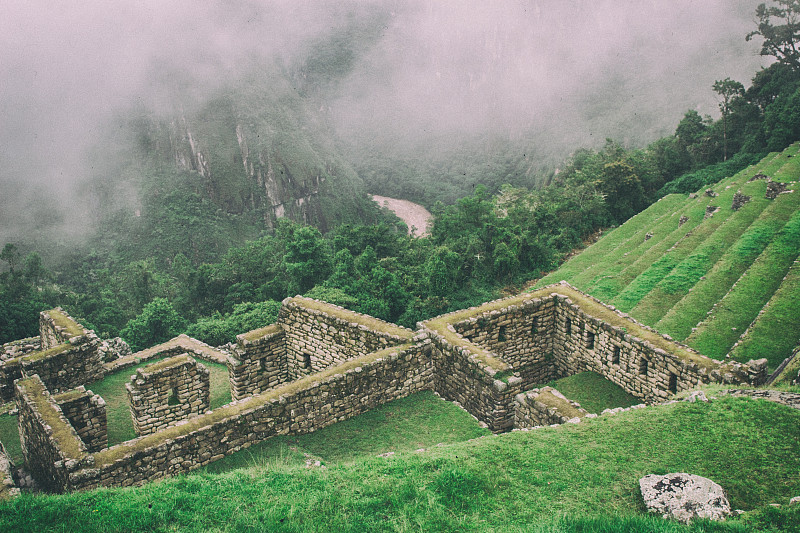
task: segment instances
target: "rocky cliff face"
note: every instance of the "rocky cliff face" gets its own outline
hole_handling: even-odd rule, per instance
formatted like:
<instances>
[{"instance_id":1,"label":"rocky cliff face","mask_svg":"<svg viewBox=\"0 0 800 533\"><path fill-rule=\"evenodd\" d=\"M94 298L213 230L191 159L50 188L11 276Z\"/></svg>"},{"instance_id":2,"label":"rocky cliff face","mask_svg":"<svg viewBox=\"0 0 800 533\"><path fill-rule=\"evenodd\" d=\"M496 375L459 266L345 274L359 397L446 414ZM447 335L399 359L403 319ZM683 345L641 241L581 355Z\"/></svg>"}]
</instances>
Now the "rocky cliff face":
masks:
<instances>
[{"instance_id":1,"label":"rocky cliff face","mask_svg":"<svg viewBox=\"0 0 800 533\"><path fill-rule=\"evenodd\" d=\"M268 80L243 85L209 100L192 110L181 109L168 118L151 122L147 128L147 144L162 162L169 161L176 170L195 173L200 187L213 202L228 213L239 214L254 210L260 212L267 227L273 227L277 219L285 217L325 229L337 222L361 217L370 204L363 182L331 145L322 119L310 110L311 104L297 94L285 78L273 76Z\"/></svg>"}]
</instances>

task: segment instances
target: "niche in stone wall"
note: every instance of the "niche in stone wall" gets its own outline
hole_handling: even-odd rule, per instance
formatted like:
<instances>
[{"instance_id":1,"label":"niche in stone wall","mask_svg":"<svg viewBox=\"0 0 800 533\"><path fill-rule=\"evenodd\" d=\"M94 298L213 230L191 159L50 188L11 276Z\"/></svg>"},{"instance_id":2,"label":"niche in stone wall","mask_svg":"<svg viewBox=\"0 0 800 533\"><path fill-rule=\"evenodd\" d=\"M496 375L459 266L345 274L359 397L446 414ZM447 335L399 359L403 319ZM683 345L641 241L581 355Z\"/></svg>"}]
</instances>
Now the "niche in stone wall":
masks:
<instances>
[{"instance_id":1,"label":"niche in stone wall","mask_svg":"<svg viewBox=\"0 0 800 533\"><path fill-rule=\"evenodd\" d=\"M669 376L669 380L668 387L669 391L673 394L677 393L677 375L670 373Z\"/></svg>"},{"instance_id":2,"label":"niche in stone wall","mask_svg":"<svg viewBox=\"0 0 800 533\"><path fill-rule=\"evenodd\" d=\"M506 326L505 327L504 325L499 327L498 336L498 342L503 342L507 341Z\"/></svg>"},{"instance_id":3,"label":"niche in stone wall","mask_svg":"<svg viewBox=\"0 0 800 533\"><path fill-rule=\"evenodd\" d=\"M566 318L565 323L566 336L567 335L571 335L572 331L572 322L570 318Z\"/></svg>"},{"instance_id":4,"label":"niche in stone wall","mask_svg":"<svg viewBox=\"0 0 800 533\"><path fill-rule=\"evenodd\" d=\"M303 368L307 370L311 370L312 368L312 357L310 353L306 352L305 351L302 355L303 359Z\"/></svg>"},{"instance_id":5,"label":"niche in stone wall","mask_svg":"<svg viewBox=\"0 0 800 533\"><path fill-rule=\"evenodd\" d=\"M593 350L595 346L595 336L594 332L586 331L586 336L585 340L586 348L590 350Z\"/></svg>"},{"instance_id":6,"label":"niche in stone wall","mask_svg":"<svg viewBox=\"0 0 800 533\"><path fill-rule=\"evenodd\" d=\"M613 348L611 360L611 364L615 365L619 365L620 359L620 354L621 350L620 346L614 344Z\"/></svg>"},{"instance_id":7,"label":"niche in stone wall","mask_svg":"<svg viewBox=\"0 0 800 533\"><path fill-rule=\"evenodd\" d=\"M537 334L538 332L538 317L533 317L532 320L530 329L530 333L532 336Z\"/></svg>"},{"instance_id":8,"label":"niche in stone wall","mask_svg":"<svg viewBox=\"0 0 800 533\"><path fill-rule=\"evenodd\" d=\"M639 374L643 376L647 376L649 362L646 358L642 357L640 360L639 365Z\"/></svg>"}]
</instances>

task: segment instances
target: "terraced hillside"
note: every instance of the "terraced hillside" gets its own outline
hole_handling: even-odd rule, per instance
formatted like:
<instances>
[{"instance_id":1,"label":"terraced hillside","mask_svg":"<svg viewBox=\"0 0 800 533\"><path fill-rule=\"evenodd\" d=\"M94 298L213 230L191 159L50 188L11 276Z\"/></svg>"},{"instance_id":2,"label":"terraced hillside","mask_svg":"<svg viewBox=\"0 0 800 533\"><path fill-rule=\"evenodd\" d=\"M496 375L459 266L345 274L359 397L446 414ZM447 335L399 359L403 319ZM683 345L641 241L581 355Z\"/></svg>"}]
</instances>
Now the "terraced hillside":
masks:
<instances>
[{"instance_id":1,"label":"terraced hillside","mask_svg":"<svg viewBox=\"0 0 800 533\"><path fill-rule=\"evenodd\" d=\"M800 196L800 142L779 153L770 154L757 164L692 195L670 194L607 234L596 243L536 283L535 289L563 279L641 321L713 358L731 357L740 361L765 357L771 369L777 367L800 342ZM786 190L773 199L766 197L769 181L786 184ZM743 195L751 198L737 209L732 206Z\"/></svg>"}]
</instances>

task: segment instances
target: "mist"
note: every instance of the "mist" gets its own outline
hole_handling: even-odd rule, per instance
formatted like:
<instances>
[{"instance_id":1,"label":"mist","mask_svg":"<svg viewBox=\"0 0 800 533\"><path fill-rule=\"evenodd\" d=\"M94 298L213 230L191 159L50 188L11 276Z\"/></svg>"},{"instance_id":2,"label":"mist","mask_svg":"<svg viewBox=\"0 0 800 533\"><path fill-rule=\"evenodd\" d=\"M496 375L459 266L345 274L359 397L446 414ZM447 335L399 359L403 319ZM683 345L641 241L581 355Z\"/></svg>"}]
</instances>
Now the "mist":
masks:
<instances>
[{"instance_id":1,"label":"mist","mask_svg":"<svg viewBox=\"0 0 800 533\"><path fill-rule=\"evenodd\" d=\"M528 134L537 140L539 152L562 157L579 146L595 146L609 136L632 145L642 144L671 133L686 110L719 116L711 86L715 80L730 77L746 84L760 67L767 64L754 43L746 43L743 36L752 29L756 2L739 0L617 1L591 1L423 2L396 8L381 44L369 53L348 82L335 108L341 133L360 143L374 143L374 149L414 150L433 139L458 141L468 135L515 137Z\"/></svg>"},{"instance_id":2,"label":"mist","mask_svg":"<svg viewBox=\"0 0 800 533\"><path fill-rule=\"evenodd\" d=\"M87 202L96 173L85 154L104 142L110 119L134 106L168 113L178 93L187 103L200 102L230 82L263 65L298 65L312 47L368 11L385 13L379 36L356 53L350 72L315 97L345 144L373 151L392 151L410 158L420 146L446 151L466 140L484 137L529 138L539 155L557 160L580 146L594 146L609 136L637 146L672 132L688 108L716 116L717 106L711 86L715 80L730 77L746 83L767 60L758 55L758 43L746 43L743 36L754 27L755 0L595 1L380 1L370 2L216 1L46 2L37 0L6 5L0 28L0 244L38 232L51 232L61 238L84 235L93 223L91 202Z\"/></svg>"}]
</instances>

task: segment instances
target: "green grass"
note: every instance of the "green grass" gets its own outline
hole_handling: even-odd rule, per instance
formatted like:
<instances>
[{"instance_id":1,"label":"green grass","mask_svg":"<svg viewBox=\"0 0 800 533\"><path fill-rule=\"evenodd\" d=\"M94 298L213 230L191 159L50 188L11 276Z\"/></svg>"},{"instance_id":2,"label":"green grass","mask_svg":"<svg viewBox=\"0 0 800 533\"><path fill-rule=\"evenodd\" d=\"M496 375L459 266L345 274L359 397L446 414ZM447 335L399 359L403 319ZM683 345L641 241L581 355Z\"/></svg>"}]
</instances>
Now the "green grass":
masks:
<instances>
[{"instance_id":1,"label":"green grass","mask_svg":"<svg viewBox=\"0 0 800 533\"><path fill-rule=\"evenodd\" d=\"M730 203L735 192L735 186L723 191L710 203L722 207L711 217L704 220L675 242L673 246L666 250L661 246L655 246L643 254L639 260L635 263L638 267L629 272L627 277L636 276L630 283L611 300L612 304L627 312L631 310L694 249L713 236L718 229L735 213L730 208ZM751 183L751 187L741 187L747 190L751 190L758 186L763 184Z\"/></svg>"},{"instance_id":2,"label":"green grass","mask_svg":"<svg viewBox=\"0 0 800 533\"><path fill-rule=\"evenodd\" d=\"M129 405L125 383L129 382L131 376L139 369L168 358L164 357L143 362L136 366L120 370L109 374L102 380L87 385L86 388L99 395L106 401L106 405L108 428L108 440L110 446L135 438L136 436L130 414ZM209 369L210 379L210 407L214 409L231 402L230 385L228 370L224 365L202 361L198 361Z\"/></svg>"},{"instance_id":3,"label":"green grass","mask_svg":"<svg viewBox=\"0 0 800 533\"><path fill-rule=\"evenodd\" d=\"M758 257L799 207L800 195L780 195L761 215L723 255L706 275L704 280L698 281L689 293L673 306L655 326L659 330L679 340L685 339L691 334L691 329L704 319L707 313L717 301L723 298L733 285Z\"/></svg>"},{"instance_id":4,"label":"green grass","mask_svg":"<svg viewBox=\"0 0 800 533\"><path fill-rule=\"evenodd\" d=\"M207 473L183 476L136 488L99 490L62 495L26 495L0 504L0 530L10 531L428 531L725 532L789 531L800 523L800 511L786 506L789 499L800 492L800 412L779 405L745 398L724 398L708 403L681 403L632 411L555 428L518 432L434 448L424 453L403 453L387 458L370 457L314 470L281 461L213 476ZM733 508L758 511L720 524L701 522L686 526L645 514L637 479L647 474L685 471L708 477L724 486ZM784 504L782 509L765 508L771 502Z\"/></svg>"},{"instance_id":5,"label":"green grass","mask_svg":"<svg viewBox=\"0 0 800 533\"><path fill-rule=\"evenodd\" d=\"M0 417L0 440L3 444L12 461L16 464L22 464L23 458L21 446L19 438L18 423L18 415L1 414Z\"/></svg>"},{"instance_id":6,"label":"green grass","mask_svg":"<svg viewBox=\"0 0 800 533\"><path fill-rule=\"evenodd\" d=\"M274 464L289 457L302 462L304 452L318 458L326 465L349 462L388 452L409 452L443 443L459 442L491 434L489 430L481 427L477 421L464 410L426 391L393 401L361 415L305 435L274 437L228 456L205 467L205 472L218 473L259 464Z\"/></svg>"},{"instance_id":7,"label":"green grass","mask_svg":"<svg viewBox=\"0 0 800 533\"><path fill-rule=\"evenodd\" d=\"M639 275L665 254L673 246L702 223L706 205L703 199L699 198L691 201L696 205L690 205L683 211L689 219L682 227L678 225L679 214L653 229L653 238L646 241L642 240L637 247L629 251L627 255L617 256L615 263L587 286L588 292L601 300L609 301L616 296Z\"/></svg>"},{"instance_id":8,"label":"green grass","mask_svg":"<svg viewBox=\"0 0 800 533\"><path fill-rule=\"evenodd\" d=\"M681 195L682 202L667 216L661 218L653 224L645 227L627 242L612 253L598 260L599 264L576 277L580 277L588 290L612 275L618 274L636 261L647 250L665 241L672 242L701 222L705 209L704 205L698 205L703 201L698 199L691 200ZM686 215L690 219L682 226L678 225L681 215ZM653 236L649 239L644 239L647 233Z\"/></svg>"},{"instance_id":9,"label":"green grass","mask_svg":"<svg viewBox=\"0 0 800 533\"><path fill-rule=\"evenodd\" d=\"M790 384L797 378L798 380L798 373L800 373L800 357L795 356L793 360L789 363L771 385L773 387L787 388L787 390L798 389L794 392L800 392L800 386L794 386Z\"/></svg>"},{"instance_id":10,"label":"green grass","mask_svg":"<svg viewBox=\"0 0 800 533\"><path fill-rule=\"evenodd\" d=\"M646 324L653 325L659 321L670 308L674 305L708 272L724 253L754 222L772 202L764 198L765 185L759 182L742 189L745 194L750 195L754 198L737 212L731 214L724 223L715 228L710 225L706 227L707 234L705 240L701 236L703 232L699 229L672 251L673 259L685 257L674 269L663 277L631 310L631 315Z\"/></svg>"},{"instance_id":11,"label":"green grass","mask_svg":"<svg viewBox=\"0 0 800 533\"><path fill-rule=\"evenodd\" d=\"M773 369L780 365L785 358L789 356L800 341L800 304L797 297L800 293L800 262L795 261L787 275L766 306L756 321L742 337L732 352L732 357L737 360L767 358L768 366Z\"/></svg>"},{"instance_id":12,"label":"green grass","mask_svg":"<svg viewBox=\"0 0 800 533\"><path fill-rule=\"evenodd\" d=\"M626 245L632 240L644 240L644 235L649 230L645 229L664 217L669 217L685 200L685 196L676 194L666 196L645 210L631 218L621 226L605 234L599 241L592 245L583 252L573 257L557 270L539 280L533 288L540 288L552 283L556 283L564 279L574 280L576 276L585 271L594 269L611 254L616 254L619 248Z\"/></svg>"},{"instance_id":13,"label":"green grass","mask_svg":"<svg viewBox=\"0 0 800 533\"><path fill-rule=\"evenodd\" d=\"M725 355L739 337L756 317L761 309L770 299L798 255L800 248L800 211L798 211L743 275L732 289L716 304L707 320L701 323L687 339L687 343L702 353L717 358Z\"/></svg>"},{"instance_id":14,"label":"green grass","mask_svg":"<svg viewBox=\"0 0 800 533\"><path fill-rule=\"evenodd\" d=\"M633 396L617 385L594 372L584 372L552 381L546 385L556 389L569 399L577 402L590 413L599 413L606 409L618 407L629 407L643 402Z\"/></svg>"}]
</instances>

